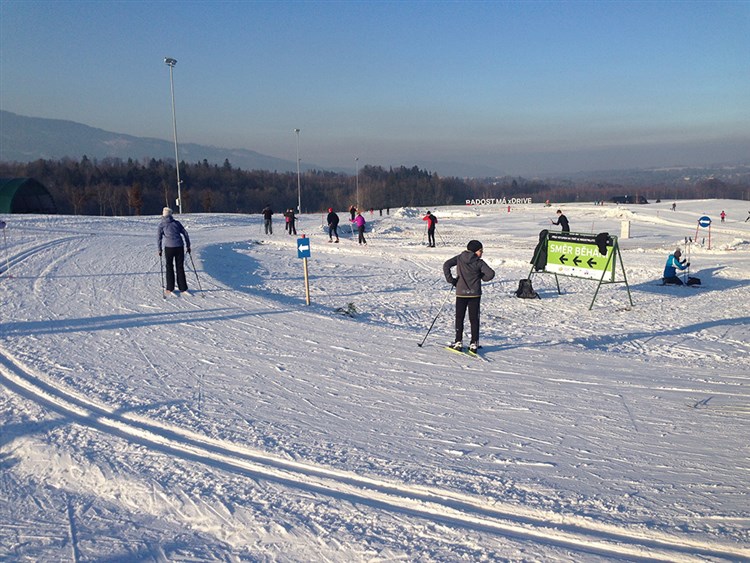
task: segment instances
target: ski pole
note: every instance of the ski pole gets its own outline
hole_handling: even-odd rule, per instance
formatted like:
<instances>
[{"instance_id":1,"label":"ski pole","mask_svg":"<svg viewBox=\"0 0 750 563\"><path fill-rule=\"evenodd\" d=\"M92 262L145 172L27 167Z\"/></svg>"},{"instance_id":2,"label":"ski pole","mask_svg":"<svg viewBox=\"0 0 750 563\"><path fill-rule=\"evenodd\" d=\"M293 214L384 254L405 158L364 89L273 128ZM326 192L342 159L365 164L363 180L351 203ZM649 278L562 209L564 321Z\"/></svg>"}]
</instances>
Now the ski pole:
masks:
<instances>
[{"instance_id":1,"label":"ski pole","mask_svg":"<svg viewBox=\"0 0 750 563\"><path fill-rule=\"evenodd\" d=\"M161 273L162 293L163 298L166 299L166 290L165 286L164 269L163 261L161 252L159 252L160 268Z\"/></svg>"},{"instance_id":2,"label":"ski pole","mask_svg":"<svg viewBox=\"0 0 750 563\"><path fill-rule=\"evenodd\" d=\"M194 272L201 296L201 297L205 298L197 273L191 252L188 252L192 266Z\"/></svg>"},{"instance_id":3,"label":"ski pole","mask_svg":"<svg viewBox=\"0 0 750 563\"><path fill-rule=\"evenodd\" d=\"M440 315L454 288L452 284L447 293L445 298L442 303L437 314L433 320L424 337L421 343L418 344L419 347L422 347L433 327L435 323Z\"/></svg>"},{"instance_id":4,"label":"ski pole","mask_svg":"<svg viewBox=\"0 0 750 563\"><path fill-rule=\"evenodd\" d=\"M443 246L447 246L447 244L442 236L442 234L438 232L438 236L439 236L443 245Z\"/></svg>"}]
</instances>

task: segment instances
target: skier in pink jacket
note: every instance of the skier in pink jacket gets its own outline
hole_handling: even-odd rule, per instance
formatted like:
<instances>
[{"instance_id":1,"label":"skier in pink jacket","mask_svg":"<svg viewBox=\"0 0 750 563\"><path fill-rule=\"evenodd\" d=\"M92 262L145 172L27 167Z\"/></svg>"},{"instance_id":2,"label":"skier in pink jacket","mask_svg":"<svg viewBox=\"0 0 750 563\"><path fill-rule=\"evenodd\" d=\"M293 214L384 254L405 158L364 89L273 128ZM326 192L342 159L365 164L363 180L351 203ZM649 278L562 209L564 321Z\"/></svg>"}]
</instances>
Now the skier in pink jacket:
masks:
<instances>
[{"instance_id":1,"label":"skier in pink jacket","mask_svg":"<svg viewBox=\"0 0 750 563\"><path fill-rule=\"evenodd\" d=\"M364 244L366 245L367 243L364 236L366 222L360 211L358 211L355 217L352 222L356 224L358 228L358 239L360 245Z\"/></svg>"}]
</instances>

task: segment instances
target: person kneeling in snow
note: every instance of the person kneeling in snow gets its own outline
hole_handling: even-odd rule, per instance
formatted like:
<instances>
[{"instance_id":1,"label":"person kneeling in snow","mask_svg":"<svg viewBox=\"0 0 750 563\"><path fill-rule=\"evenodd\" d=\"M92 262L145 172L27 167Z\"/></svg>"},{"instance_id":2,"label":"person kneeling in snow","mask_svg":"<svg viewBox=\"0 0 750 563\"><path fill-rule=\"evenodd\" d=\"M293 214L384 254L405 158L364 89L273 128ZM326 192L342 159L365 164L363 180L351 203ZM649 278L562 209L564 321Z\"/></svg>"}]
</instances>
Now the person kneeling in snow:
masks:
<instances>
[{"instance_id":1,"label":"person kneeling in snow","mask_svg":"<svg viewBox=\"0 0 750 563\"><path fill-rule=\"evenodd\" d=\"M666 263L663 275L663 284L668 285L683 285L683 283L677 275L677 269L684 270L690 266L690 263L684 260L680 262L681 255L681 251L678 247L674 253L669 256Z\"/></svg>"}]
</instances>

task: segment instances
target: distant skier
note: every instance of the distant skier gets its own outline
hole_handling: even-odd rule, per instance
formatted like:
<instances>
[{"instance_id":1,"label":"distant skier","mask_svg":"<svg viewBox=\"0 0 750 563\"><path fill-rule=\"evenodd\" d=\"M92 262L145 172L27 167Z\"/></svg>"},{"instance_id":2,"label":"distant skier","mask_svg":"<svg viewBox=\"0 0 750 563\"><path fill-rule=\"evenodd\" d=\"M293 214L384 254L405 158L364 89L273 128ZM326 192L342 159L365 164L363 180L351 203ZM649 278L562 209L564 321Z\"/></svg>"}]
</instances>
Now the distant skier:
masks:
<instances>
[{"instance_id":1,"label":"distant skier","mask_svg":"<svg viewBox=\"0 0 750 563\"><path fill-rule=\"evenodd\" d=\"M264 217L265 234L272 234L272 218L273 212L270 205L266 205L262 211L263 219Z\"/></svg>"},{"instance_id":2,"label":"distant skier","mask_svg":"<svg viewBox=\"0 0 750 563\"><path fill-rule=\"evenodd\" d=\"M685 260L680 261L681 255L681 251L678 247L668 258L665 267L663 275L663 284L668 285L683 285L682 280L677 275L677 270L686 270L691 264Z\"/></svg>"},{"instance_id":3,"label":"distant skier","mask_svg":"<svg viewBox=\"0 0 750 563\"><path fill-rule=\"evenodd\" d=\"M366 224L365 218L362 216L361 212L356 212L356 216L351 222L356 224L358 229L358 241L360 245L364 244L365 245L367 244L364 235Z\"/></svg>"},{"instance_id":4,"label":"distant skier","mask_svg":"<svg viewBox=\"0 0 750 563\"><path fill-rule=\"evenodd\" d=\"M290 207L284 214L286 222L286 229L289 235L297 234L296 225L296 218L294 210Z\"/></svg>"},{"instance_id":5,"label":"distant skier","mask_svg":"<svg viewBox=\"0 0 750 563\"><path fill-rule=\"evenodd\" d=\"M422 219L424 221L428 221L427 225L428 245L430 247L435 247L435 231L436 225L438 221L436 217L428 210L426 214Z\"/></svg>"},{"instance_id":6,"label":"distant skier","mask_svg":"<svg viewBox=\"0 0 750 563\"><path fill-rule=\"evenodd\" d=\"M339 238L337 229L340 220L338 215L334 211L332 207L328 209L329 212L327 216L327 222L329 230L329 242L333 242L333 236L335 236L335 243L339 243Z\"/></svg>"},{"instance_id":7,"label":"distant skier","mask_svg":"<svg viewBox=\"0 0 750 563\"><path fill-rule=\"evenodd\" d=\"M723 223L725 222L726 214L724 210L722 210L720 214L721 223Z\"/></svg>"},{"instance_id":8,"label":"distant skier","mask_svg":"<svg viewBox=\"0 0 750 563\"><path fill-rule=\"evenodd\" d=\"M672 204L671 209L672 211L676 211L676 202Z\"/></svg>"},{"instance_id":9,"label":"distant skier","mask_svg":"<svg viewBox=\"0 0 750 563\"><path fill-rule=\"evenodd\" d=\"M567 217L563 214L561 210L558 209L556 212L558 219L557 221L550 220L553 225L561 225L561 232L569 232L570 230L569 223Z\"/></svg>"},{"instance_id":10,"label":"distant skier","mask_svg":"<svg viewBox=\"0 0 750 563\"><path fill-rule=\"evenodd\" d=\"M176 270L176 280L179 291L184 292L188 290L184 268L185 251L189 254L191 250L190 240L187 232L181 223L174 219L170 208L164 206L161 221L158 227L158 255L162 257L162 240L164 245L164 252L166 263L166 293L173 293L175 285L175 268Z\"/></svg>"},{"instance_id":11,"label":"distant skier","mask_svg":"<svg viewBox=\"0 0 750 563\"><path fill-rule=\"evenodd\" d=\"M467 249L460 254L446 261L443 266L443 270L446 281L456 287L456 296L455 341L450 347L460 351L463 350L463 336L465 315L468 308L471 331L470 351L476 352L479 347L478 343L480 323L480 304L482 291L481 281L487 282L494 278L496 272L482 260L483 246L481 242L476 240L472 240L467 244ZM457 277L453 277L451 269L456 266Z\"/></svg>"}]
</instances>

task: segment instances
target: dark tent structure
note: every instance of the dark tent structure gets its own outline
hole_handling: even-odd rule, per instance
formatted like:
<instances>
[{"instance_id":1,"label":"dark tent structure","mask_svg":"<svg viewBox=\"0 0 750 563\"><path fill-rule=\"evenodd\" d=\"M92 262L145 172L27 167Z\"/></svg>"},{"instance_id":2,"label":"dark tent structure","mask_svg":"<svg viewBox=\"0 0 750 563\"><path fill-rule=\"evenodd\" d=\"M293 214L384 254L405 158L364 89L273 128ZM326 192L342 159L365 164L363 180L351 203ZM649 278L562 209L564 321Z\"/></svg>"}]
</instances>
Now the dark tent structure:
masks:
<instances>
[{"instance_id":1,"label":"dark tent structure","mask_svg":"<svg viewBox=\"0 0 750 563\"><path fill-rule=\"evenodd\" d=\"M54 214L58 212L52 197L46 188L39 182L31 178L0 178L0 214L22 213L45 214Z\"/></svg>"}]
</instances>

